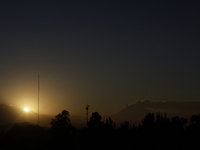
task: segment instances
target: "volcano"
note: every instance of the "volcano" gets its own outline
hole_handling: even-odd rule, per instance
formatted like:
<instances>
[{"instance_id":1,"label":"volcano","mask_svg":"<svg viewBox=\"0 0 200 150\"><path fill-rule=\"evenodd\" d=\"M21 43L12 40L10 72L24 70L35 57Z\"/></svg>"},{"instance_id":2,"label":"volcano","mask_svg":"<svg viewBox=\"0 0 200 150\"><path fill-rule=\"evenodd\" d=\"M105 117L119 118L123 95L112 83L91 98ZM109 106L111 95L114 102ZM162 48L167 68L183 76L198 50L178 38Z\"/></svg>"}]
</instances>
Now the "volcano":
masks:
<instances>
[{"instance_id":1,"label":"volcano","mask_svg":"<svg viewBox=\"0 0 200 150\"><path fill-rule=\"evenodd\" d=\"M166 113L168 118L170 118L176 116L185 118L190 119L191 116L194 115L200 114L200 102L196 101L190 102L180 102L170 101L166 102L162 101L155 102L148 100L137 100L135 103L128 105L122 110L113 115L110 116L113 121L120 124L126 121L131 122L129 123L138 125L137 124L141 123L142 119L144 119L145 115L150 112L153 113L158 113L158 112L162 113Z\"/></svg>"}]
</instances>

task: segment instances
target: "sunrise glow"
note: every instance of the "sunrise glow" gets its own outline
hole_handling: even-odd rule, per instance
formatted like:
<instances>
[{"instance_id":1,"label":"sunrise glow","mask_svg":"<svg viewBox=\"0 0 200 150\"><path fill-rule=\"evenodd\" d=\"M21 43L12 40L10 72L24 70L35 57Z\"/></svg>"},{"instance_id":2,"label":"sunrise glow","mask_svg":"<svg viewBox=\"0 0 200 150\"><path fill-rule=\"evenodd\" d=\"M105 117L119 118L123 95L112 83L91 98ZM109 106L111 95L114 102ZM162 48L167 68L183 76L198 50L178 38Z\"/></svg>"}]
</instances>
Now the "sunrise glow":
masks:
<instances>
[{"instance_id":1,"label":"sunrise glow","mask_svg":"<svg viewBox=\"0 0 200 150\"><path fill-rule=\"evenodd\" d=\"M30 110L28 108L24 108L24 111L28 112Z\"/></svg>"}]
</instances>

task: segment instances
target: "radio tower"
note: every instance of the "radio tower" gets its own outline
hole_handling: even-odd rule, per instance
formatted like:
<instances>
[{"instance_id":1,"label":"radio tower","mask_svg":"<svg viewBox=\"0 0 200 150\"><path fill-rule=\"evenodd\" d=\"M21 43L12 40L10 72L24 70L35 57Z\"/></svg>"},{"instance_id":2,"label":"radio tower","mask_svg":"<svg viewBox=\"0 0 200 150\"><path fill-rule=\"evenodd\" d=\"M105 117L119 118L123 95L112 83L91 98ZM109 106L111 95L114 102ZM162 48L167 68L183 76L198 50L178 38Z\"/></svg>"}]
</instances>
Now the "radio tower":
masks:
<instances>
[{"instance_id":1,"label":"radio tower","mask_svg":"<svg viewBox=\"0 0 200 150\"><path fill-rule=\"evenodd\" d=\"M39 86L40 81L39 78L39 74L38 77L38 127L39 125L39 89L40 91Z\"/></svg>"}]
</instances>

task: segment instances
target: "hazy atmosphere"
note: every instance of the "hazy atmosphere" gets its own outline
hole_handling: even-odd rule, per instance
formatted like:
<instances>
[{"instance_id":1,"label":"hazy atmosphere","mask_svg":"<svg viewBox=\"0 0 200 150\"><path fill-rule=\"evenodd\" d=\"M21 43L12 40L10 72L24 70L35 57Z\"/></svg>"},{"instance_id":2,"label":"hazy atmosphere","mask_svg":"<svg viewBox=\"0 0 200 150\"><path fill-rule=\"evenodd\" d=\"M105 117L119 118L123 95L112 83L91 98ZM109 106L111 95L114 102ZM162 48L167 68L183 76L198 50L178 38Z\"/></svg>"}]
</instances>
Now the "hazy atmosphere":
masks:
<instances>
[{"instance_id":1,"label":"hazy atmosphere","mask_svg":"<svg viewBox=\"0 0 200 150\"><path fill-rule=\"evenodd\" d=\"M38 75L40 75L40 114L56 115L65 109L69 111L70 115L85 116L86 111L85 108L89 103L89 116L93 112L98 112L102 115L112 115L120 111L125 108L127 104L135 103L139 99L143 100L147 99L153 102L159 101L172 102L198 102L200 99L200 71L199 67L200 61L200 6L200 1L179 1L173 0L151 1L136 1L102 0L80 1L31 0L2 0L0 3L0 103L3 103L22 108L27 107L34 112L38 112Z\"/></svg>"}]
</instances>

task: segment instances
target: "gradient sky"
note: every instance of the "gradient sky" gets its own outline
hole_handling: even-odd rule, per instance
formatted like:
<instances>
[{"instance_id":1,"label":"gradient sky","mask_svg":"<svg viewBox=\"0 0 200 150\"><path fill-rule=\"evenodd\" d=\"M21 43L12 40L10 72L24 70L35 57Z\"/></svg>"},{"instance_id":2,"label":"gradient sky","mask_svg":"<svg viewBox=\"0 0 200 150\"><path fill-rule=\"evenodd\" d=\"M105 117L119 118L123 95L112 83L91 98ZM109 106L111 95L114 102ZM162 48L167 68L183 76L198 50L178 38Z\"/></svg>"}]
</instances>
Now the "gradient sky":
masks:
<instances>
[{"instance_id":1,"label":"gradient sky","mask_svg":"<svg viewBox=\"0 0 200 150\"><path fill-rule=\"evenodd\" d=\"M37 81L38 73L40 77L40 112L47 114L55 114L59 113L64 109L68 110L71 115L86 115L85 107L87 103L90 105L89 113L97 111L102 115L114 114L124 108L126 104L132 103L139 99L148 99L154 101L187 101L200 100L200 71L199 67L200 61L200 1L195 0L191 1L162 0L156 1L143 0L137 1L129 0L84 0L62 0L58 1L54 0L0 0L0 103L4 103L16 105L22 108L27 107L37 112Z\"/></svg>"}]
</instances>

